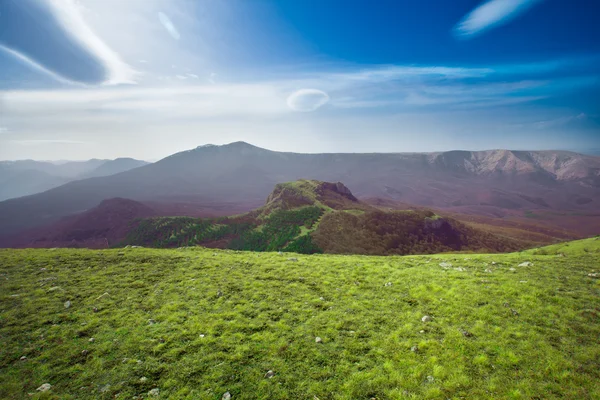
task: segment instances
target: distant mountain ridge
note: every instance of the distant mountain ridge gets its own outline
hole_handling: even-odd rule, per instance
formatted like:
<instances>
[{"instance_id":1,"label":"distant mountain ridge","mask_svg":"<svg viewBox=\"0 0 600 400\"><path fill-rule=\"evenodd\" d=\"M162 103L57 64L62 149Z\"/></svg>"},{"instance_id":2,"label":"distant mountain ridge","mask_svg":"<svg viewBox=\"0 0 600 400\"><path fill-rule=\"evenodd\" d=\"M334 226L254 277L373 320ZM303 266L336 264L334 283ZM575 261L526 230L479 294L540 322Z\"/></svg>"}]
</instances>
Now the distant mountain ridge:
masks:
<instances>
[{"instance_id":1,"label":"distant mountain ridge","mask_svg":"<svg viewBox=\"0 0 600 400\"><path fill-rule=\"evenodd\" d=\"M74 180L95 177L106 176L122 172L148 164L147 162L128 158L122 158L114 160L107 160L93 159L86 161L69 161L58 163L47 161L21 160L13 161L0 161L0 201L13 198L21 197L42 192L62 185Z\"/></svg>"},{"instance_id":2,"label":"distant mountain ridge","mask_svg":"<svg viewBox=\"0 0 600 400\"><path fill-rule=\"evenodd\" d=\"M172 155L157 162L115 175L72 182L46 192L23 198L0 202L0 234L6 234L34 226L53 222L61 217L93 207L106 198L122 197L140 201L177 200L227 202L242 204L249 210L260 205L277 183L305 178L332 182L343 181L357 197L379 197L427 207L476 209L481 206L510 210L546 209L551 210L571 210L579 212L600 212L600 158L563 151L511 151L507 150L438 152L434 153L307 154L271 151L242 142L219 146L204 146Z\"/></svg>"}]
</instances>

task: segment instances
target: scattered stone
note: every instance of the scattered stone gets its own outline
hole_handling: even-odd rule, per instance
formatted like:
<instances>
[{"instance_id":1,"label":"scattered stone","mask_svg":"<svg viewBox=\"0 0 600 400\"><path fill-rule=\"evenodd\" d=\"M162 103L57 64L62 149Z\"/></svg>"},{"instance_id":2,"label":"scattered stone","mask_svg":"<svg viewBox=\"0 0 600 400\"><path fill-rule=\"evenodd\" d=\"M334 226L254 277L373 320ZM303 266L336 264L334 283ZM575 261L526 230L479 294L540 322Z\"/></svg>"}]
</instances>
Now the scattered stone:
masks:
<instances>
[{"instance_id":1,"label":"scattered stone","mask_svg":"<svg viewBox=\"0 0 600 400\"><path fill-rule=\"evenodd\" d=\"M159 341L161 343L165 343L165 339L164 338L160 338Z\"/></svg>"},{"instance_id":2,"label":"scattered stone","mask_svg":"<svg viewBox=\"0 0 600 400\"><path fill-rule=\"evenodd\" d=\"M411 347L411 351L414 352L418 352L419 350L418 346L414 345L416 346Z\"/></svg>"},{"instance_id":3,"label":"scattered stone","mask_svg":"<svg viewBox=\"0 0 600 400\"><path fill-rule=\"evenodd\" d=\"M511 306L510 305L508 302L504 302L503 305L503 306L507 308Z\"/></svg>"},{"instance_id":4,"label":"scattered stone","mask_svg":"<svg viewBox=\"0 0 600 400\"><path fill-rule=\"evenodd\" d=\"M219 298L223 296L223 292L219 289L217 292L217 297L219 297Z\"/></svg>"},{"instance_id":5,"label":"scattered stone","mask_svg":"<svg viewBox=\"0 0 600 400\"><path fill-rule=\"evenodd\" d=\"M199 336L200 338L204 338L206 336L204 334L200 334Z\"/></svg>"},{"instance_id":6,"label":"scattered stone","mask_svg":"<svg viewBox=\"0 0 600 400\"><path fill-rule=\"evenodd\" d=\"M156 324L156 321L152 319L150 319L147 321L148 325L152 325Z\"/></svg>"},{"instance_id":7,"label":"scattered stone","mask_svg":"<svg viewBox=\"0 0 600 400\"><path fill-rule=\"evenodd\" d=\"M460 331L464 337L472 337L473 335L472 333L466 330L462 329L460 329Z\"/></svg>"},{"instance_id":8,"label":"scattered stone","mask_svg":"<svg viewBox=\"0 0 600 400\"><path fill-rule=\"evenodd\" d=\"M93 309L92 309L94 313L95 313L99 311L97 307L93 307Z\"/></svg>"},{"instance_id":9,"label":"scattered stone","mask_svg":"<svg viewBox=\"0 0 600 400\"><path fill-rule=\"evenodd\" d=\"M487 273L491 273L494 272L490 269L485 269L485 272Z\"/></svg>"},{"instance_id":10,"label":"scattered stone","mask_svg":"<svg viewBox=\"0 0 600 400\"><path fill-rule=\"evenodd\" d=\"M123 362L124 364L128 362L130 360L127 358L123 358L122 360L122 364Z\"/></svg>"},{"instance_id":11,"label":"scattered stone","mask_svg":"<svg viewBox=\"0 0 600 400\"><path fill-rule=\"evenodd\" d=\"M269 370L264 376L265 378L270 379L275 376L275 373L271 370Z\"/></svg>"},{"instance_id":12,"label":"scattered stone","mask_svg":"<svg viewBox=\"0 0 600 400\"><path fill-rule=\"evenodd\" d=\"M388 282L383 286L389 287L393 285L392 282Z\"/></svg>"},{"instance_id":13,"label":"scattered stone","mask_svg":"<svg viewBox=\"0 0 600 400\"><path fill-rule=\"evenodd\" d=\"M25 356L23 356L19 358L21 359L19 360L23 361L27 360L27 357Z\"/></svg>"},{"instance_id":14,"label":"scattered stone","mask_svg":"<svg viewBox=\"0 0 600 400\"><path fill-rule=\"evenodd\" d=\"M88 340L90 343L96 342L95 341L95 337L94 339L93 337Z\"/></svg>"},{"instance_id":15,"label":"scattered stone","mask_svg":"<svg viewBox=\"0 0 600 400\"><path fill-rule=\"evenodd\" d=\"M36 391L43 392L49 391L52 387L49 383L45 383L36 389Z\"/></svg>"},{"instance_id":16,"label":"scattered stone","mask_svg":"<svg viewBox=\"0 0 600 400\"><path fill-rule=\"evenodd\" d=\"M495 265L496 265L496 262L494 261L490 264Z\"/></svg>"},{"instance_id":17,"label":"scattered stone","mask_svg":"<svg viewBox=\"0 0 600 400\"><path fill-rule=\"evenodd\" d=\"M418 333L424 334L425 332L425 330L420 330L420 332Z\"/></svg>"},{"instance_id":18,"label":"scattered stone","mask_svg":"<svg viewBox=\"0 0 600 400\"><path fill-rule=\"evenodd\" d=\"M282 253L284 252L278 251L278 255L280 255L280 256L284 254Z\"/></svg>"},{"instance_id":19,"label":"scattered stone","mask_svg":"<svg viewBox=\"0 0 600 400\"><path fill-rule=\"evenodd\" d=\"M512 267L508 269L511 271L514 272L516 271L516 269Z\"/></svg>"},{"instance_id":20,"label":"scattered stone","mask_svg":"<svg viewBox=\"0 0 600 400\"><path fill-rule=\"evenodd\" d=\"M103 386L98 390L102 393L105 393L109 391L111 387L111 385L109 384L107 384Z\"/></svg>"},{"instance_id":21,"label":"scattered stone","mask_svg":"<svg viewBox=\"0 0 600 400\"><path fill-rule=\"evenodd\" d=\"M316 343L322 343L323 341L321 337L316 337L315 340Z\"/></svg>"},{"instance_id":22,"label":"scattered stone","mask_svg":"<svg viewBox=\"0 0 600 400\"><path fill-rule=\"evenodd\" d=\"M230 393L229 392L225 392L222 397L222 400L230 400L232 397Z\"/></svg>"},{"instance_id":23,"label":"scattered stone","mask_svg":"<svg viewBox=\"0 0 600 400\"><path fill-rule=\"evenodd\" d=\"M160 393L160 390L158 388L154 388L148 392L148 396L151 397L159 397Z\"/></svg>"},{"instance_id":24,"label":"scattered stone","mask_svg":"<svg viewBox=\"0 0 600 400\"><path fill-rule=\"evenodd\" d=\"M517 312L516 310L511 308L511 311L514 316L519 316L518 310Z\"/></svg>"},{"instance_id":25,"label":"scattered stone","mask_svg":"<svg viewBox=\"0 0 600 400\"><path fill-rule=\"evenodd\" d=\"M421 320L422 320L423 323L431 322L432 321L432 317L431 317L427 315L423 316Z\"/></svg>"},{"instance_id":26,"label":"scattered stone","mask_svg":"<svg viewBox=\"0 0 600 400\"><path fill-rule=\"evenodd\" d=\"M60 290L62 290L62 288L58 286L55 286L50 288L49 287L48 292L52 292Z\"/></svg>"},{"instance_id":27,"label":"scattered stone","mask_svg":"<svg viewBox=\"0 0 600 400\"><path fill-rule=\"evenodd\" d=\"M136 360L137 365L138 364L142 364L143 362L140 360Z\"/></svg>"},{"instance_id":28,"label":"scattered stone","mask_svg":"<svg viewBox=\"0 0 600 400\"><path fill-rule=\"evenodd\" d=\"M443 262L439 264L440 267L445 268L451 268L452 266L452 264L448 262Z\"/></svg>"},{"instance_id":29,"label":"scattered stone","mask_svg":"<svg viewBox=\"0 0 600 400\"><path fill-rule=\"evenodd\" d=\"M41 268L40 271L45 271L48 269L46 268Z\"/></svg>"},{"instance_id":30,"label":"scattered stone","mask_svg":"<svg viewBox=\"0 0 600 400\"><path fill-rule=\"evenodd\" d=\"M453 269L459 272L464 272L468 271L464 268L462 267L458 267Z\"/></svg>"},{"instance_id":31,"label":"scattered stone","mask_svg":"<svg viewBox=\"0 0 600 400\"><path fill-rule=\"evenodd\" d=\"M597 278L600 277L600 273L599 273L593 272L595 273L590 273L586 276L593 278Z\"/></svg>"},{"instance_id":32,"label":"scattered stone","mask_svg":"<svg viewBox=\"0 0 600 400\"><path fill-rule=\"evenodd\" d=\"M299 260L296 258L288 258L287 260L289 261L296 262Z\"/></svg>"},{"instance_id":33,"label":"scattered stone","mask_svg":"<svg viewBox=\"0 0 600 400\"><path fill-rule=\"evenodd\" d=\"M89 353L89 351L85 349L81 352L82 356L87 356Z\"/></svg>"},{"instance_id":34,"label":"scattered stone","mask_svg":"<svg viewBox=\"0 0 600 400\"><path fill-rule=\"evenodd\" d=\"M427 376L426 379L428 383L433 383L435 380L436 379L432 376Z\"/></svg>"},{"instance_id":35,"label":"scattered stone","mask_svg":"<svg viewBox=\"0 0 600 400\"><path fill-rule=\"evenodd\" d=\"M518 265L518 267L528 267L534 265L531 262L527 261L528 262L524 262Z\"/></svg>"},{"instance_id":36,"label":"scattered stone","mask_svg":"<svg viewBox=\"0 0 600 400\"><path fill-rule=\"evenodd\" d=\"M71 303L70 301L66 301L64 304L64 307L67 309L71 307Z\"/></svg>"},{"instance_id":37,"label":"scattered stone","mask_svg":"<svg viewBox=\"0 0 600 400\"><path fill-rule=\"evenodd\" d=\"M144 383L148 381L148 378L146 377L141 377L140 380L141 383Z\"/></svg>"},{"instance_id":38,"label":"scattered stone","mask_svg":"<svg viewBox=\"0 0 600 400\"><path fill-rule=\"evenodd\" d=\"M521 283L526 283L529 281L518 281Z\"/></svg>"}]
</instances>

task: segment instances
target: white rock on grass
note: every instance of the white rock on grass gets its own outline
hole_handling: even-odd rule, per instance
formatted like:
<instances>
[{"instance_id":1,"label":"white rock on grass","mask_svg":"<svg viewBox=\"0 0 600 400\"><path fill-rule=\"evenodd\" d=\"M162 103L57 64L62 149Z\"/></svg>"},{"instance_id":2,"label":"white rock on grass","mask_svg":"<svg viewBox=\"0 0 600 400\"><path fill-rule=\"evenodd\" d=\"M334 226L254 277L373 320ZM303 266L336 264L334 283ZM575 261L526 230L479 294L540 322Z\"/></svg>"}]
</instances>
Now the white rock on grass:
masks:
<instances>
[{"instance_id":1,"label":"white rock on grass","mask_svg":"<svg viewBox=\"0 0 600 400\"><path fill-rule=\"evenodd\" d=\"M531 262L527 261L528 262L524 262L518 265L518 267L528 267L534 265Z\"/></svg>"},{"instance_id":2,"label":"white rock on grass","mask_svg":"<svg viewBox=\"0 0 600 400\"><path fill-rule=\"evenodd\" d=\"M44 384L37 388L36 391L43 392L49 391L52 387L51 384L47 383L44 383Z\"/></svg>"},{"instance_id":3,"label":"white rock on grass","mask_svg":"<svg viewBox=\"0 0 600 400\"><path fill-rule=\"evenodd\" d=\"M222 400L230 400L232 397L230 393L229 392L225 392L222 397Z\"/></svg>"},{"instance_id":4,"label":"white rock on grass","mask_svg":"<svg viewBox=\"0 0 600 400\"><path fill-rule=\"evenodd\" d=\"M270 370L265 374L265 378L270 379L275 376L275 375L274 371Z\"/></svg>"},{"instance_id":5,"label":"white rock on grass","mask_svg":"<svg viewBox=\"0 0 600 400\"><path fill-rule=\"evenodd\" d=\"M67 309L71 307L71 303L70 301L66 301L64 304L64 307Z\"/></svg>"},{"instance_id":6,"label":"white rock on grass","mask_svg":"<svg viewBox=\"0 0 600 400\"><path fill-rule=\"evenodd\" d=\"M429 315L424 315L426 316L423 316L421 320L425 323L430 322L432 321L432 317L428 316Z\"/></svg>"},{"instance_id":7,"label":"white rock on grass","mask_svg":"<svg viewBox=\"0 0 600 400\"><path fill-rule=\"evenodd\" d=\"M323 341L321 337L316 337L315 339L315 343L322 343Z\"/></svg>"},{"instance_id":8,"label":"white rock on grass","mask_svg":"<svg viewBox=\"0 0 600 400\"><path fill-rule=\"evenodd\" d=\"M151 397L159 397L160 393L160 390L158 388L154 388L148 392L148 396Z\"/></svg>"},{"instance_id":9,"label":"white rock on grass","mask_svg":"<svg viewBox=\"0 0 600 400\"><path fill-rule=\"evenodd\" d=\"M445 268L451 268L452 266L453 265L449 262L443 262L439 264L440 267Z\"/></svg>"}]
</instances>

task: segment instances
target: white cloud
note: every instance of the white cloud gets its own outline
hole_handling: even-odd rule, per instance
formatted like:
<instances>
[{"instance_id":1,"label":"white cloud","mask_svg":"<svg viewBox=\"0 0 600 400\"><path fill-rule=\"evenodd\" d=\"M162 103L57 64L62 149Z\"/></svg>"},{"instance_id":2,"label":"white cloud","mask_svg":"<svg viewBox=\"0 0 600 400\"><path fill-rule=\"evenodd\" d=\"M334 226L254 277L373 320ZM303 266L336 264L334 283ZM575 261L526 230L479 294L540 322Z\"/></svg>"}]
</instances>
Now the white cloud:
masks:
<instances>
[{"instance_id":1,"label":"white cloud","mask_svg":"<svg viewBox=\"0 0 600 400\"><path fill-rule=\"evenodd\" d=\"M291 94L287 99L287 104L292 111L307 112L311 112L316 110L326 104L330 98L326 92L316 89L300 89Z\"/></svg>"},{"instance_id":2,"label":"white cloud","mask_svg":"<svg viewBox=\"0 0 600 400\"><path fill-rule=\"evenodd\" d=\"M467 38L473 36L491 28L504 24L515 18L542 0L489 0L475 9L463 18L461 22L455 26L454 30L457 36Z\"/></svg>"},{"instance_id":3,"label":"white cloud","mask_svg":"<svg viewBox=\"0 0 600 400\"><path fill-rule=\"evenodd\" d=\"M104 42L90 27L83 18L82 14L83 8L78 3L73 0L45 0L50 7L58 21L66 31L70 33L74 39L84 46L103 63L108 72L108 76L105 84L135 83L135 77L136 73L131 67L121 60L120 56L109 47Z\"/></svg>"},{"instance_id":4,"label":"white cloud","mask_svg":"<svg viewBox=\"0 0 600 400\"><path fill-rule=\"evenodd\" d=\"M4 127L0 127L0 133L4 133L8 132L8 128Z\"/></svg>"},{"instance_id":5,"label":"white cloud","mask_svg":"<svg viewBox=\"0 0 600 400\"><path fill-rule=\"evenodd\" d=\"M178 40L180 39L180 35L178 31L173 24L168 16L162 12L158 12L158 17L160 22L167 31L174 39Z\"/></svg>"}]
</instances>

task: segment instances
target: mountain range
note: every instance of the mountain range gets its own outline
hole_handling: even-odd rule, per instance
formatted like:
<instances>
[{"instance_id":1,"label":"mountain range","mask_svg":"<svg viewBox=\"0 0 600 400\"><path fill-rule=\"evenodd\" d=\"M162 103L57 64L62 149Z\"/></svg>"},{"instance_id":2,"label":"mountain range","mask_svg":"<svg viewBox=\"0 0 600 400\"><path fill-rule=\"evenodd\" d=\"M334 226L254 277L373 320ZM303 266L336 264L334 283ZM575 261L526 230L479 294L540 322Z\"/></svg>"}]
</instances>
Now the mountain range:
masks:
<instances>
[{"instance_id":1,"label":"mountain range","mask_svg":"<svg viewBox=\"0 0 600 400\"><path fill-rule=\"evenodd\" d=\"M0 162L0 201L8 199L21 197L38 193L60 186L74 180L111 175L122 172L148 164L147 162L128 158L121 158L113 160L92 159L87 161L69 161L58 163L31 160L5 161Z\"/></svg>"},{"instance_id":2,"label":"mountain range","mask_svg":"<svg viewBox=\"0 0 600 400\"><path fill-rule=\"evenodd\" d=\"M504 218L529 213L533 215L560 214L570 217L578 215L590 223L600 215L600 157L562 151L516 151L502 150L423 153L307 154L269 151L241 141L222 146L208 145L175 154L157 162L112 175L73 181L42 193L0 202L0 234L11 235L29 228L53 223L64 217L93 208L104 200L117 197L160 204L192 203L197 204L229 204L237 210L251 210L262 205L276 184L301 179L314 179L322 181L344 182L357 198L383 199L466 214L485 215Z\"/></svg>"}]
</instances>

